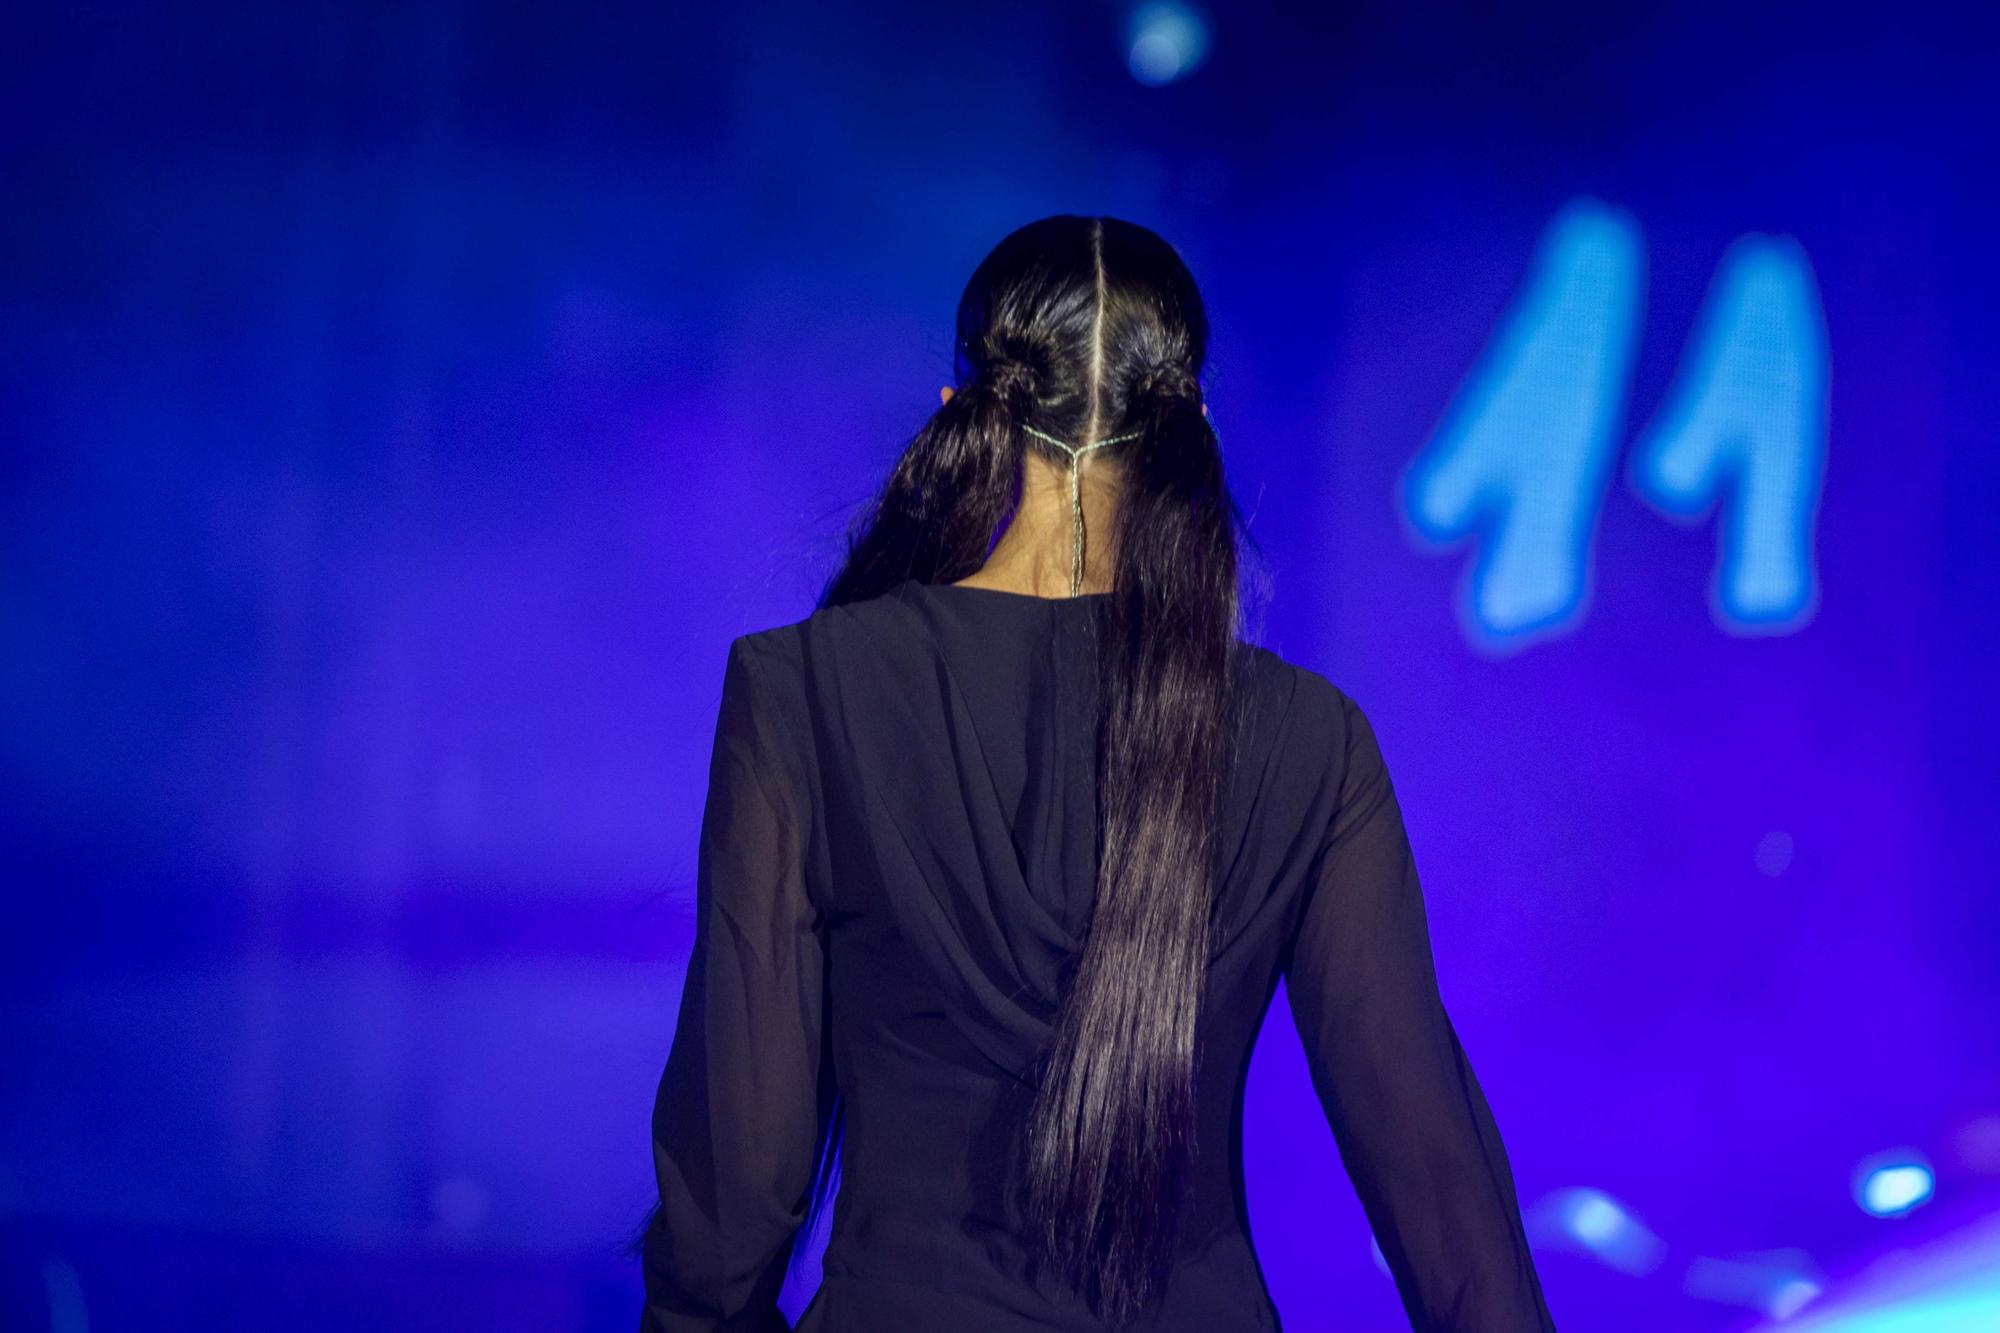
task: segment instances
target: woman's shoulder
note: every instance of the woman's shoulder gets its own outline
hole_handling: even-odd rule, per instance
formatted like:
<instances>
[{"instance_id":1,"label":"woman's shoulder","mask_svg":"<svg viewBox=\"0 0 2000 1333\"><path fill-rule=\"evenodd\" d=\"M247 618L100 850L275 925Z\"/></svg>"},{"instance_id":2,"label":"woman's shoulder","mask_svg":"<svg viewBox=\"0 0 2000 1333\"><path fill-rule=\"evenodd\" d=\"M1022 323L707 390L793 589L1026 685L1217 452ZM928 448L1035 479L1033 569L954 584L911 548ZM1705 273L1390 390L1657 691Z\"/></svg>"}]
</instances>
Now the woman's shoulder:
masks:
<instances>
[{"instance_id":1,"label":"woman's shoulder","mask_svg":"<svg viewBox=\"0 0 2000 1333\"><path fill-rule=\"evenodd\" d=\"M904 589L899 587L869 598L814 609L789 620L738 633L728 642L728 658L774 686L801 684L815 643L822 647L858 636L877 640L887 634L914 629Z\"/></svg>"},{"instance_id":2,"label":"woman's shoulder","mask_svg":"<svg viewBox=\"0 0 2000 1333\"><path fill-rule=\"evenodd\" d=\"M875 632L892 625L908 624L907 597L902 588L896 588L869 598L828 606L820 606L792 619L737 634L728 647L732 655L741 654L763 663L778 665L799 663L813 637L856 632Z\"/></svg>"},{"instance_id":3,"label":"woman's shoulder","mask_svg":"<svg viewBox=\"0 0 2000 1333\"><path fill-rule=\"evenodd\" d=\"M1314 724L1343 730L1354 708L1353 701L1329 676L1299 661L1259 644L1244 641L1238 644L1239 669L1253 693L1282 699L1289 718L1299 724Z\"/></svg>"}]
</instances>

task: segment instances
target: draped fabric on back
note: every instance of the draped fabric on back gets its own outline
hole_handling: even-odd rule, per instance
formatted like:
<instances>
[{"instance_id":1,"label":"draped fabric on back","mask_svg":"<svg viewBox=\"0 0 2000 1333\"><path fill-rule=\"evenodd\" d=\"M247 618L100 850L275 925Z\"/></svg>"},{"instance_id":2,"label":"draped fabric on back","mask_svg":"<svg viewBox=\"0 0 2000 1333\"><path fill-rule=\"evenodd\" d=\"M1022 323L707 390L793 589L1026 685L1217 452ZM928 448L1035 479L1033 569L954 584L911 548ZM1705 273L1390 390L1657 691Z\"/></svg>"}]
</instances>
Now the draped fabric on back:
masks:
<instances>
[{"instance_id":1,"label":"draped fabric on back","mask_svg":"<svg viewBox=\"0 0 2000 1333\"><path fill-rule=\"evenodd\" d=\"M819 749L851 759L831 806L852 817L829 821L836 867L879 894L941 986L956 998L949 1012L996 1070L1026 1082L1045 1043L1063 982L1087 927L1097 868L1093 597L1059 601L974 589L950 589L941 597L911 583L898 595L825 614L837 622L807 636L808 684ZM1241 935L1242 920L1274 886L1266 877L1217 895L1223 952ZM1263 867L1259 857L1241 857L1253 789L1235 800L1224 843L1239 882ZM1292 827L1305 830L1314 800L1328 801L1323 774L1307 790L1287 790ZM1246 713L1253 754L1271 755L1276 710ZM1005 637L992 634L990 617L1043 620L1038 633ZM929 645L931 653L911 653L912 642Z\"/></svg>"},{"instance_id":2,"label":"draped fabric on back","mask_svg":"<svg viewBox=\"0 0 2000 1333\"><path fill-rule=\"evenodd\" d=\"M812 1176L811 1148L836 1080L846 1107L840 1185L820 1288L798 1327L820 1333L901 1327L1096 1332L1102 1325L1027 1249L1021 1117L1090 913L1097 874L1094 602L911 583L732 644L706 814L696 944L653 1127L662 1207L647 1235L645 1330L784 1329L774 1303ZM1438 997L1413 859L1373 731L1356 706L1322 677L1242 645L1198 1054L1195 1154L1167 1289L1136 1330L1275 1330L1279 1325L1251 1246L1240 1172L1241 1094L1252 1047L1277 984L1285 982L1323 1108L1417 1329L1550 1329L1496 1125Z\"/></svg>"}]
</instances>

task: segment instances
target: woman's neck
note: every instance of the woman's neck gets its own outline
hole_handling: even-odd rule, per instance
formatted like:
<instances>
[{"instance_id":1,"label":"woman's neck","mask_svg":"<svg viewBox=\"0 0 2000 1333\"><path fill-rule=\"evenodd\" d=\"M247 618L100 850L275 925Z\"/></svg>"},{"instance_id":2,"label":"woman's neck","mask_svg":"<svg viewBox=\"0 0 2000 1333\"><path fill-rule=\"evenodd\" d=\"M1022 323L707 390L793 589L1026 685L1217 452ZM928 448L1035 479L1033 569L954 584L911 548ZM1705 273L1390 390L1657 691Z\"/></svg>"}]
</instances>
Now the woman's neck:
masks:
<instances>
[{"instance_id":1,"label":"woman's neck","mask_svg":"<svg viewBox=\"0 0 2000 1333\"><path fill-rule=\"evenodd\" d=\"M1070 596L1071 548L1074 525L1068 460L1055 462L1031 451L1024 456L1020 506L983 567L960 583L1046 597ZM1116 558L1114 525L1123 474L1117 463L1097 457L1094 450L1078 460L1085 538L1080 593L1108 591L1113 586Z\"/></svg>"}]
</instances>

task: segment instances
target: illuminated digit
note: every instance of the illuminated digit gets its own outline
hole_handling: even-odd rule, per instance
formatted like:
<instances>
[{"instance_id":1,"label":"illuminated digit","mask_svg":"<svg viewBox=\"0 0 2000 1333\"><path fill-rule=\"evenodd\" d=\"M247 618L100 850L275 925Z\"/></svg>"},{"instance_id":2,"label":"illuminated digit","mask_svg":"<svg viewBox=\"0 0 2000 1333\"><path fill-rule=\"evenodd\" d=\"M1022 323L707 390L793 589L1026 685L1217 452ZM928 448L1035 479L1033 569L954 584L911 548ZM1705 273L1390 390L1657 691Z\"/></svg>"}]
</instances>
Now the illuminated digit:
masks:
<instances>
[{"instance_id":1,"label":"illuminated digit","mask_svg":"<svg viewBox=\"0 0 2000 1333\"><path fill-rule=\"evenodd\" d=\"M1402 477L1402 506L1415 533L1434 544L1476 539L1477 554L1460 586L1460 613L1469 637L1497 648L1516 648L1574 625L1588 598L1590 547L1620 433L1643 302L1643 253L1638 227L1626 212L1583 198L1568 205L1547 225L1525 286L1478 362L1462 383L1436 431Z\"/></svg>"},{"instance_id":2,"label":"illuminated digit","mask_svg":"<svg viewBox=\"0 0 2000 1333\"><path fill-rule=\"evenodd\" d=\"M1635 445L1628 480L1636 494L1676 521L1699 522L1723 499L1718 558L1710 585L1710 609L1717 622L1736 633L1783 633L1809 620L1819 601L1813 542L1827 450L1828 345L1823 313L1808 258L1793 239L1752 234L1737 239L1719 265L1688 353L1655 418Z\"/></svg>"}]
</instances>

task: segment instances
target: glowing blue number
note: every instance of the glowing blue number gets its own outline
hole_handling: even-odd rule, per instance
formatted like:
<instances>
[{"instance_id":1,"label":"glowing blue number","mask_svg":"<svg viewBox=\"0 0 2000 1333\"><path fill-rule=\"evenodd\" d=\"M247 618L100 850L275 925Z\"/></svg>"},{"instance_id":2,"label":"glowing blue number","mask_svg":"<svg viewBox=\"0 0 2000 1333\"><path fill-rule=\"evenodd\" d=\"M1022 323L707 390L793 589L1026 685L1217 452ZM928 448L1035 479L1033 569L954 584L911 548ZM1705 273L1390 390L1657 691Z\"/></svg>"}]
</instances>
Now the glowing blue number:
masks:
<instances>
[{"instance_id":1,"label":"glowing blue number","mask_svg":"<svg viewBox=\"0 0 2000 1333\"><path fill-rule=\"evenodd\" d=\"M1478 364L1464 381L1437 431L1403 477L1404 508L1417 533L1439 544L1477 535L1479 553L1461 588L1461 613L1469 632L1512 648L1555 633L1579 616L1587 598L1588 550L1617 443L1641 311L1644 264L1638 228L1628 215L1590 199L1568 205L1545 230L1529 281Z\"/></svg>"},{"instance_id":2,"label":"glowing blue number","mask_svg":"<svg viewBox=\"0 0 2000 1333\"><path fill-rule=\"evenodd\" d=\"M1437 545L1474 538L1478 551L1460 587L1460 614L1473 641L1510 649L1564 631L1578 622L1590 592L1590 545L1622 423L1643 298L1643 253L1638 228L1627 214L1585 198L1568 205L1547 227L1525 287L1402 481L1404 510L1416 534ZM1812 542L1827 451L1827 336L1815 282L1804 251L1790 238L1748 235L1734 243L1719 268L1688 351L1657 415L1636 443L1627 481L1643 500L1675 520L1698 522L1724 501L1711 605L1716 621L1737 633L1786 632L1809 620L1819 600Z\"/></svg>"},{"instance_id":3,"label":"glowing blue number","mask_svg":"<svg viewBox=\"0 0 2000 1333\"><path fill-rule=\"evenodd\" d=\"M1805 252L1789 238L1752 235L1738 239L1720 264L1690 349L1661 409L1636 444L1628 479L1635 492L1670 518L1699 521L1724 497L1718 558L1710 590L1711 612L1724 627L1747 633L1785 632L1809 619L1818 602L1812 535L1826 459L1827 338L1815 284Z\"/></svg>"}]
</instances>

